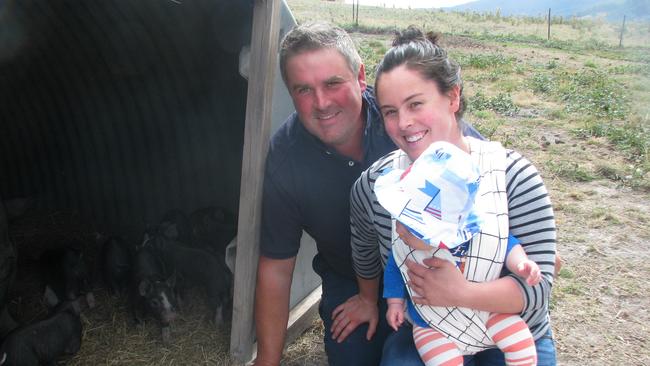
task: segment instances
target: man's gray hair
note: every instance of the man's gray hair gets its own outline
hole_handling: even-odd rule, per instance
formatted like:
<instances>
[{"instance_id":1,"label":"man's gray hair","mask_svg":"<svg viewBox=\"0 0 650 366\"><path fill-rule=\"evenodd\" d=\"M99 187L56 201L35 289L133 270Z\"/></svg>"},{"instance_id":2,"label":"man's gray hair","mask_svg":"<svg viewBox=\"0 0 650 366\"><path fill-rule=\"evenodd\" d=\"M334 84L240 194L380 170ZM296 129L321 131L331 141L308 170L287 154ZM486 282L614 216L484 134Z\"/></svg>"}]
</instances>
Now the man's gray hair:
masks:
<instances>
[{"instance_id":1,"label":"man's gray hair","mask_svg":"<svg viewBox=\"0 0 650 366\"><path fill-rule=\"evenodd\" d=\"M286 65L289 59L294 56L304 52L312 51L329 48L335 49L343 56L352 72L357 75L360 69L361 59L357 51L353 41L346 31L341 28L325 22L309 22L295 27L285 35L280 48L280 68L282 77L286 85L287 82L287 74Z\"/></svg>"}]
</instances>

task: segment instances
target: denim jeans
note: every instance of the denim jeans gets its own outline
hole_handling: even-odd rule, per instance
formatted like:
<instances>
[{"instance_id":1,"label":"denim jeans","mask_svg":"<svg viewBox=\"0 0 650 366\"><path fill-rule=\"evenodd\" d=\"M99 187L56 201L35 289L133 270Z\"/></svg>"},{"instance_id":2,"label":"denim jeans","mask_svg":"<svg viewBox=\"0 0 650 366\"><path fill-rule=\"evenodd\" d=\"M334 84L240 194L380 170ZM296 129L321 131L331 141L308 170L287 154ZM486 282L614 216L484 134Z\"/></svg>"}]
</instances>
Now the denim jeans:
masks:
<instances>
[{"instance_id":1,"label":"denim jeans","mask_svg":"<svg viewBox=\"0 0 650 366\"><path fill-rule=\"evenodd\" d=\"M387 338L384 347L381 365L386 366L398 365L401 366L422 366L423 363L414 345L412 333L412 327L409 323L405 323L398 331L390 334ZM555 346L550 329L547 333L536 341L536 347L538 360L537 366L556 366L556 353ZM465 356L464 361L464 366L501 366L505 365L504 355L498 348L493 348L471 356Z\"/></svg>"},{"instance_id":2,"label":"denim jeans","mask_svg":"<svg viewBox=\"0 0 650 366\"><path fill-rule=\"evenodd\" d=\"M423 364L422 360L414 344L411 324L405 321L402 326L395 331L389 334L385 342L382 355L381 366L422 366Z\"/></svg>"},{"instance_id":3,"label":"denim jeans","mask_svg":"<svg viewBox=\"0 0 650 366\"><path fill-rule=\"evenodd\" d=\"M383 298L379 303L379 322L376 333L370 341L366 340L366 335L368 328L368 323L360 325L339 344L331 336L332 319L331 315L335 308L359 292L356 280L342 276L333 271L322 259L319 255L315 255L312 265L315 271L321 278L323 291L321 301L319 305L319 313L324 325L324 344L330 366L375 366L379 364L384 341L390 330L385 318L386 304Z\"/></svg>"}]
</instances>

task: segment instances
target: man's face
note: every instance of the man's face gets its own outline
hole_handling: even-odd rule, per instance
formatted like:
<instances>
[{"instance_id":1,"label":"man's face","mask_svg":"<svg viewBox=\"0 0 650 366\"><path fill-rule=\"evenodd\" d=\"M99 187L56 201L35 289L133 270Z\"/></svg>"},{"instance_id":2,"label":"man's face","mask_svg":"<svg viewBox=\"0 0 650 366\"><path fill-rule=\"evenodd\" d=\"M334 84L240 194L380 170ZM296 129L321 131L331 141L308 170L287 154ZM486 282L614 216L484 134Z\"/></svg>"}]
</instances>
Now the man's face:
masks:
<instances>
[{"instance_id":1,"label":"man's face","mask_svg":"<svg viewBox=\"0 0 650 366\"><path fill-rule=\"evenodd\" d=\"M318 50L304 52L293 56L287 60L286 69L286 82L296 110L305 128L312 134L328 145L334 147L346 145L364 122L361 115L362 101L361 95L366 87L364 68L362 64L357 76L349 67L343 56L335 49L326 48Z\"/></svg>"}]
</instances>

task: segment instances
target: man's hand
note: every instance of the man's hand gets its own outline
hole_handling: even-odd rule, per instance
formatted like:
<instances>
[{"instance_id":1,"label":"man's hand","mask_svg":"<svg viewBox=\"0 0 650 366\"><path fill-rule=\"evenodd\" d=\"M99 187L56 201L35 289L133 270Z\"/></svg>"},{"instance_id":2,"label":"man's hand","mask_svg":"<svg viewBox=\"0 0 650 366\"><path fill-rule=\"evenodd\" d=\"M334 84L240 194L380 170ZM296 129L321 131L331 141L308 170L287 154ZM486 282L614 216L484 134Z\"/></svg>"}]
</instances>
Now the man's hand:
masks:
<instances>
[{"instance_id":1,"label":"man's hand","mask_svg":"<svg viewBox=\"0 0 650 366\"><path fill-rule=\"evenodd\" d=\"M461 299L462 294L466 292L467 281L453 263L439 258L432 257L423 260L423 266L407 259L406 263L410 280L409 285L420 297L413 296L412 300L418 304L434 306L462 306Z\"/></svg>"},{"instance_id":2,"label":"man's hand","mask_svg":"<svg viewBox=\"0 0 650 366\"><path fill-rule=\"evenodd\" d=\"M366 339L370 341L376 330L378 322L378 313L377 298L372 301L363 298L358 294L348 299L347 301L335 308L332 314L333 323L331 331L333 339L340 343L362 323L369 323Z\"/></svg>"}]
</instances>

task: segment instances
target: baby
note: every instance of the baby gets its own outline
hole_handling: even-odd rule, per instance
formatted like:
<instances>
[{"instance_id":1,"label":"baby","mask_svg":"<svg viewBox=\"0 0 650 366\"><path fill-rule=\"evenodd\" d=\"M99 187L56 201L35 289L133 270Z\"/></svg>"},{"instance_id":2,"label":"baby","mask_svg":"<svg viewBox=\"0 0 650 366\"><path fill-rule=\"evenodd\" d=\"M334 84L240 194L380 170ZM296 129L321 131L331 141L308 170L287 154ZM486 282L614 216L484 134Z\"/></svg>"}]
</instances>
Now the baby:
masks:
<instances>
[{"instance_id":1,"label":"baby","mask_svg":"<svg viewBox=\"0 0 650 366\"><path fill-rule=\"evenodd\" d=\"M507 220L496 218L486 197L493 193L489 182L479 184L480 173L468 154L448 142L435 142L407 170L389 169L378 178L375 186L378 202L393 215L393 244L384 275L384 296L388 302L387 321L395 331L404 321L406 308L412 324L416 347L426 365L463 365L463 356L496 346L504 352L507 365L536 365L535 343L525 322L517 314L501 314L456 307L450 308L414 304L407 296L419 296L407 286L408 276L405 264L407 259L421 264L423 259L434 256L448 260L455 264L467 279L476 282L493 280L499 277L503 263L513 273L525 279L529 285L538 284L542 276L536 263L528 259L517 239L508 234ZM485 235L487 231L503 233L500 235ZM494 226L497 230L483 230Z\"/></svg>"}]
</instances>

